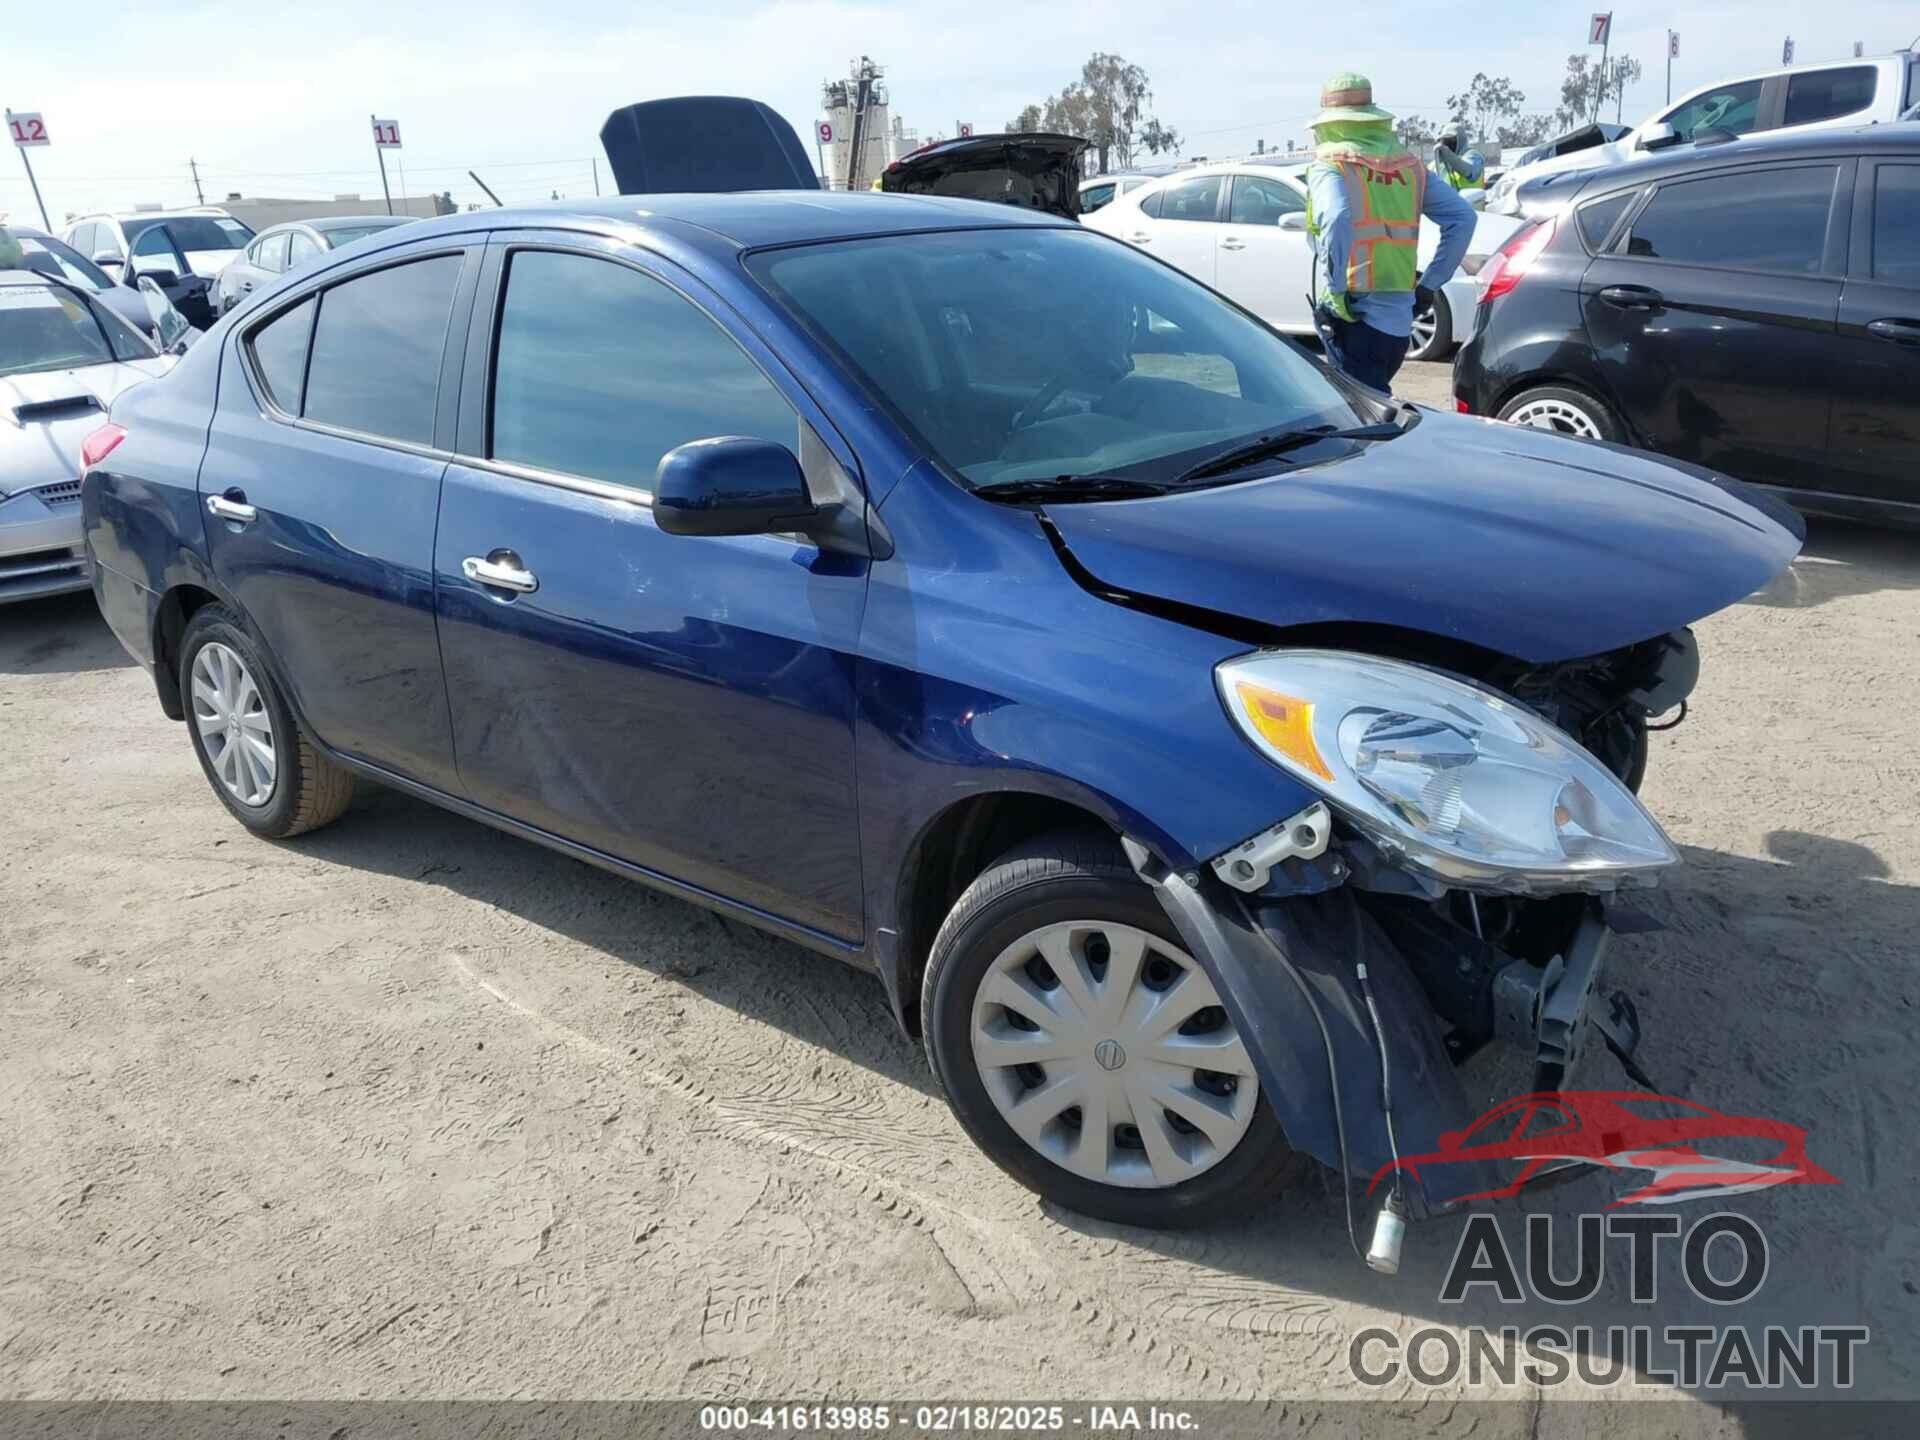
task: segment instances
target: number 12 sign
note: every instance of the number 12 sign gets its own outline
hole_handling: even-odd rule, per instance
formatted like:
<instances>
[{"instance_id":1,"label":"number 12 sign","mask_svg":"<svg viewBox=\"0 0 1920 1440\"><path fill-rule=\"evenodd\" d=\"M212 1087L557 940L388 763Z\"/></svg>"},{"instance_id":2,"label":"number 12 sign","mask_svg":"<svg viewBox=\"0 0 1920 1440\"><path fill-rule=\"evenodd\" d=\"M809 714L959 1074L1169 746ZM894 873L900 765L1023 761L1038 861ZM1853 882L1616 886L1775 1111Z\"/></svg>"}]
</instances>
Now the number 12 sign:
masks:
<instances>
[{"instance_id":1,"label":"number 12 sign","mask_svg":"<svg viewBox=\"0 0 1920 1440\"><path fill-rule=\"evenodd\" d=\"M396 121L377 119L372 120L373 137L377 148L401 148L400 132Z\"/></svg>"},{"instance_id":2,"label":"number 12 sign","mask_svg":"<svg viewBox=\"0 0 1920 1440\"><path fill-rule=\"evenodd\" d=\"M9 112L6 118L13 142L19 147L42 146L51 144L42 115L37 112Z\"/></svg>"}]
</instances>

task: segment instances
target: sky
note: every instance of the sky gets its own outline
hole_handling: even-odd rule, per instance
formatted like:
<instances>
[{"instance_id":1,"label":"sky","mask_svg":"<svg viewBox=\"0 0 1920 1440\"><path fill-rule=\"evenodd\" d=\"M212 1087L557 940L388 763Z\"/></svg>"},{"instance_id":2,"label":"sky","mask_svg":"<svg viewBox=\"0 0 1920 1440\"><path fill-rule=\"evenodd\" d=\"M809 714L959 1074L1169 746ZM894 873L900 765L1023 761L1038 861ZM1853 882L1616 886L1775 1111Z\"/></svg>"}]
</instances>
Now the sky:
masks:
<instances>
[{"instance_id":1,"label":"sky","mask_svg":"<svg viewBox=\"0 0 1920 1440\"><path fill-rule=\"evenodd\" d=\"M766 100L809 138L823 79L842 77L861 53L885 67L894 114L924 134L951 133L959 120L988 132L1074 78L1091 52L1114 51L1149 72L1158 116L1187 136L1184 154L1222 156L1302 138L1322 78L1340 68L1368 73L1386 109L1437 117L1477 71L1512 79L1535 109L1554 110L1567 55L1585 48L1588 4L1379 0L1373 7L1109 0L848 3L844 0L659 0L643 6L604 0L387 0L333 0L300 6L100 0L79 12L45 3L9 7L0 54L0 104L43 114L53 143L30 154L55 225L84 210L193 202L192 159L210 204L231 192L323 199L354 191L380 208L369 115L398 120L405 148L388 154L395 193L450 190L461 205L484 198L464 172L474 168L507 203L593 193L592 159L611 190L597 135L607 112L626 103L678 94L731 93ZM1673 92L1777 64L1789 34L1800 62L1903 49L1920 36L1920 7L1911 0L1732 1L1615 10L1614 49L1640 58L1646 75L1625 97L1625 122L1635 123L1664 101L1666 30L1682 35ZM0 213L27 224L38 220L18 151L0 142Z\"/></svg>"}]
</instances>

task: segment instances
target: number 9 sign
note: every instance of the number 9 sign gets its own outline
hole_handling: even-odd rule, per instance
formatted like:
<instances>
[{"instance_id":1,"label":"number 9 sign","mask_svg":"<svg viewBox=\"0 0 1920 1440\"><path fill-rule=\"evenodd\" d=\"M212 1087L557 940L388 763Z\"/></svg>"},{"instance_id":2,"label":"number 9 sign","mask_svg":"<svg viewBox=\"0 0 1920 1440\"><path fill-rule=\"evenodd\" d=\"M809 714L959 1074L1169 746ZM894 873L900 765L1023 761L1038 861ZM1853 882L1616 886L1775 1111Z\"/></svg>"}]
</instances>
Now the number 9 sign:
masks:
<instances>
[{"instance_id":1,"label":"number 9 sign","mask_svg":"<svg viewBox=\"0 0 1920 1440\"><path fill-rule=\"evenodd\" d=\"M7 124L14 144L20 148L49 145L50 141L42 115L37 112L14 112L8 111L6 115Z\"/></svg>"}]
</instances>

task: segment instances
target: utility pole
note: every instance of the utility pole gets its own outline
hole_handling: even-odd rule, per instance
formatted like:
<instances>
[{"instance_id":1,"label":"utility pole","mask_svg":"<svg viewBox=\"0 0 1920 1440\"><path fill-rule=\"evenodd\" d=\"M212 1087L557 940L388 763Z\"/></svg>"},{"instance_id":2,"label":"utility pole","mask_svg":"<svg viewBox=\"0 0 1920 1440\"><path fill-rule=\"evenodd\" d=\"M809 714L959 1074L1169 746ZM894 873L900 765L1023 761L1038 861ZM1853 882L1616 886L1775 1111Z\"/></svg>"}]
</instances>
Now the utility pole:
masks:
<instances>
[{"instance_id":1,"label":"utility pole","mask_svg":"<svg viewBox=\"0 0 1920 1440\"><path fill-rule=\"evenodd\" d=\"M198 204L205 205L204 195L197 169L197 161L190 157L189 163L196 191L196 199Z\"/></svg>"},{"instance_id":2,"label":"utility pole","mask_svg":"<svg viewBox=\"0 0 1920 1440\"><path fill-rule=\"evenodd\" d=\"M497 196L480 178L475 171L469 170L469 174L475 183L493 202L498 207L502 208L502 203Z\"/></svg>"}]
</instances>

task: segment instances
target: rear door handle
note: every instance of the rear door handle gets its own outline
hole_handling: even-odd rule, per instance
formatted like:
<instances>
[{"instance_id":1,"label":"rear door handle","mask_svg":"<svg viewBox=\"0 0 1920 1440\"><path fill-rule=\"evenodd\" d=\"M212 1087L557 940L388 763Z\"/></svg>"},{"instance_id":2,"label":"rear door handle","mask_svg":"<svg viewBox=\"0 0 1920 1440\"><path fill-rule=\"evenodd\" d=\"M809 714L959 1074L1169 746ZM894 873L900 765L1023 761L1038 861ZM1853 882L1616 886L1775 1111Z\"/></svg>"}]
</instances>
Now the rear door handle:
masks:
<instances>
[{"instance_id":1,"label":"rear door handle","mask_svg":"<svg viewBox=\"0 0 1920 1440\"><path fill-rule=\"evenodd\" d=\"M243 525L249 524L257 519L257 509L244 501L244 496L237 491L227 494L208 496L206 503L207 510L217 517Z\"/></svg>"},{"instance_id":2,"label":"rear door handle","mask_svg":"<svg viewBox=\"0 0 1920 1440\"><path fill-rule=\"evenodd\" d=\"M1244 241L1234 236L1222 237L1220 244L1222 249L1232 251L1239 251L1246 248Z\"/></svg>"},{"instance_id":3,"label":"rear door handle","mask_svg":"<svg viewBox=\"0 0 1920 1440\"><path fill-rule=\"evenodd\" d=\"M241 283L241 288L243 292L250 292L254 287L254 282L250 280L246 280Z\"/></svg>"},{"instance_id":4,"label":"rear door handle","mask_svg":"<svg viewBox=\"0 0 1920 1440\"><path fill-rule=\"evenodd\" d=\"M1903 345L1920 345L1920 321L1901 319L1878 319L1868 323L1865 328L1875 338Z\"/></svg>"},{"instance_id":5,"label":"rear door handle","mask_svg":"<svg viewBox=\"0 0 1920 1440\"><path fill-rule=\"evenodd\" d=\"M1143 245L1149 243L1151 236L1149 232L1136 232L1127 237L1129 242L1138 245Z\"/></svg>"},{"instance_id":6,"label":"rear door handle","mask_svg":"<svg viewBox=\"0 0 1920 1440\"><path fill-rule=\"evenodd\" d=\"M1613 285L1604 287L1598 291L1599 298L1609 304L1628 309L1656 309L1664 306L1664 298L1659 291L1647 287L1632 285Z\"/></svg>"},{"instance_id":7,"label":"rear door handle","mask_svg":"<svg viewBox=\"0 0 1920 1440\"><path fill-rule=\"evenodd\" d=\"M487 557L466 557L462 562L462 571L467 578L483 585L523 593L531 593L539 589L536 575L521 566L518 556L510 551L496 550Z\"/></svg>"}]
</instances>

